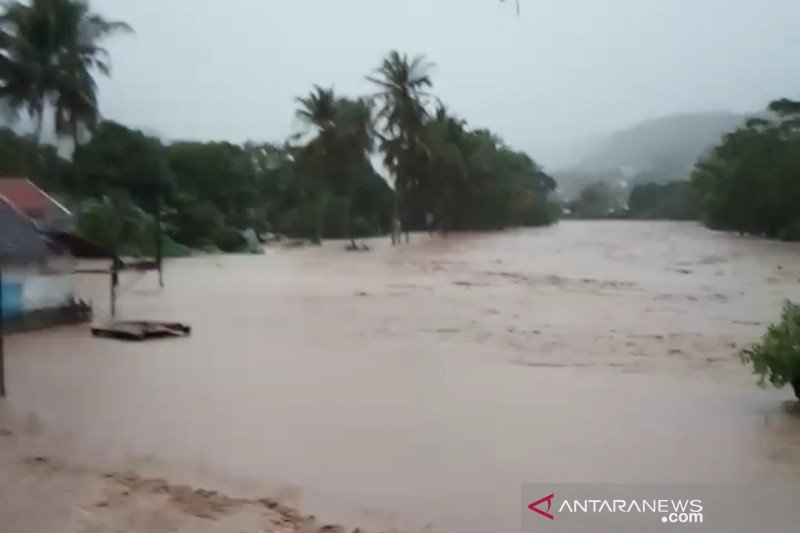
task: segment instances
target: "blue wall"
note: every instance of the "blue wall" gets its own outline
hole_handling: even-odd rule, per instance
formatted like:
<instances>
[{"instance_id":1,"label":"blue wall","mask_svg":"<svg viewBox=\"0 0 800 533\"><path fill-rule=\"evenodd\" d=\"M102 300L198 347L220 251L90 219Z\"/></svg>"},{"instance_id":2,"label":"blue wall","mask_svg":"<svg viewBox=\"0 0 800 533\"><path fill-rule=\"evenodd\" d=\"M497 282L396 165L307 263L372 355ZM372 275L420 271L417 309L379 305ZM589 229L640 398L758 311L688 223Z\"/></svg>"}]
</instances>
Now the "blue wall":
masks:
<instances>
[{"instance_id":1,"label":"blue wall","mask_svg":"<svg viewBox=\"0 0 800 533\"><path fill-rule=\"evenodd\" d=\"M23 314L22 289L22 284L18 282L3 281L2 284L2 309L5 316L15 316Z\"/></svg>"}]
</instances>

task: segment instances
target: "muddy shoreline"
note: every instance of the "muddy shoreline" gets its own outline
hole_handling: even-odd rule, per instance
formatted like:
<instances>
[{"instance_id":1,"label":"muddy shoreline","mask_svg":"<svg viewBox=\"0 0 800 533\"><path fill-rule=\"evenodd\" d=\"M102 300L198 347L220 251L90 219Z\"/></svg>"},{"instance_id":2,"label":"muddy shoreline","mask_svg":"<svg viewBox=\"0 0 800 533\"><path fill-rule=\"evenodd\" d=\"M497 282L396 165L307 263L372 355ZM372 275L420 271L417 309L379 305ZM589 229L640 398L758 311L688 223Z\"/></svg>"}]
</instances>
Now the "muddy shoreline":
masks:
<instances>
[{"instance_id":1,"label":"muddy shoreline","mask_svg":"<svg viewBox=\"0 0 800 533\"><path fill-rule=\"evenodd\" d=\"M3 524L10 531L61 531L66 533L93 531L193 531L269 531L311 533L350 533L351 530L339 525L321 523L312 515L308 515L271 497L253 499L228 496L217 491L174 484L164 479L143 477L134 472L98 471L89 466L74 465L41 453L42 443L27 432L24 427L4 416L0 416L0 467L4 473L16 480L14 496L4 493L2 500ZM355 532L368 533L358 527ZM53 513L53 502L58 504Z\"/></svg>"}]
</instances>

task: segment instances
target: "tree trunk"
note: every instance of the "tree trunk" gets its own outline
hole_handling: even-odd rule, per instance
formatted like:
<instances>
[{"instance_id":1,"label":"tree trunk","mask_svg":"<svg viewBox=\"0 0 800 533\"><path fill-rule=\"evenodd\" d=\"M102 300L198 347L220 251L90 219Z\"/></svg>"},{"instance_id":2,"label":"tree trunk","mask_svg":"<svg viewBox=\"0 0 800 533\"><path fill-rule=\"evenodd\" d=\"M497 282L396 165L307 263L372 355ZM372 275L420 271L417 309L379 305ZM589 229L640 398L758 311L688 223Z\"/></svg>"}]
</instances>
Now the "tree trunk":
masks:
<instances>
[{"instance_id":1,"label":"tree trunk","mask_svg":"<svg viewBox=\"0 0 800 533\"><path fill-rule=\"evenodd\" d=\"M41 145L42 141L41 136L42 138L44 116L44 112L42 108L37 111L37 119L35 133L34 132L35 140L37 145Z\"/></svg>"},{"instance_id":2,"label":"tree trunk","mask_svg":"<svg viewBox=\"0 0 800 533\"><path fill-rule=\"evenodd\" d=\"M327 199L324 195L321 195L318 201L315 216L316 219L315 224L315 231L314 244L321 244L323 240L324 228L324 221Z\"/></svg>"},{"instance_id":3,"label":"tree trunk","mask_svg":"<svg viewBox=\"0 0 800 533\"><path fill-rule=\"evenodd\" d=\"M405 241L407 245L410 241L409 232L409 219L407 207L405 201L400 207L400 214L401 212L400 221L401 229L402 233L405 233Z\"/></svg>"},{"instance_id":4,"label":"tree trunk","mask_svg":"<svg viewBox=\"0 0 800 533\"><path fill-rule=\"evenodd\" d=\"M349 239L352 249L356 249L356 245L354 237L352 233L352 222L351 218L355 186L353 178L350 175L348 171L345 184L343 214L344 220L343 218L344 225L343 226L345 239Z\"/></svg>"},{"instance_id":5,"label":"tree trunk","mask_svg":"<svg viewBox=\"0 0 800 533\"><path fill-rule=\"evenodd\" d=\"M356 245L354 237L352 233L351 214L352 199L350 197L345 201L344 212L344 222L345 238L350 240L352 249L356 249Z\"/></svg>"},{"instance_id":6,"label":"tree trunk","mask_svg":"<svg viewBox=\"0 0 800 533\"><path fill-rule=\"evenodd\" d=\"M158 271L158 277L159 287L164 288L163 271L163 250L162 221L161 196L162 195L161 184L161 180L158 175L156 179L155 196L154 200L155 206L155 219L156 225L155 246L156 260Z\"/></svg>"},{"instance_id":7,"label":"tree trunk","mask_svg":"<svg viewBox=\"0 0 800 533\"><path fill-rule=\"evenodd\" d=\"M399 244L400 236L399 208L399 203L397 190L395 192L392 217L390 231L391 237L391 241L393 246Z\"/></svg>"},{"instance_id":8,"label":"tree trunk","mask_svg":"<svg viewBox=\"0 0 800 533\"><path fill-rule=\"evenodd\" d=\"M80 145L79 133L78 129L78 125L76 120L72 119L70 123L71 133L72 138L73 142L73 155Z\"/></svg>"}]
</instances>

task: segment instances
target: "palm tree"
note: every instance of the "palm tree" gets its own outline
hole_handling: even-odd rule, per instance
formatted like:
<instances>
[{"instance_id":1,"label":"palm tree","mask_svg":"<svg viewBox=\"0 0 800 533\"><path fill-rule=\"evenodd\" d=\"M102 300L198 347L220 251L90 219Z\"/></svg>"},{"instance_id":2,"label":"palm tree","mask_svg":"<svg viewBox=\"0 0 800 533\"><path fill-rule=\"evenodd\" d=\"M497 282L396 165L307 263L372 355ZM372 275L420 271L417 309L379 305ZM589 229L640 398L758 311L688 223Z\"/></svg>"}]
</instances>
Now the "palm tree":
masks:
<instances>
[{"instance_id":1,"label":"palm tree","mask_svg":"<svg viewBox=\"0 0 800 533\"><path fill-rule=\"evenodd\" d=\"M345 237L350 239L351 249L356 249L356 243L352 232L351 215L355 191L358 180L364 179L372 175L373 169L368 157L374 147L374 129L371 106L367 99L361 98L353 100L345 98L341 98L336 101L335 134L337 149L338 168L343 178L343 196L345 201L344 212L344 225Z\"/></svg>"},{"instance_id":2,"label":"palm tree","mask_svg":"<svg viewBox=\"0 0 800 533\"><path fill-rule=\"evenodd\" d=\"M434 116L425 126L425 143L428 149L428 164L426 165L429 175L427 182L428 190L427 198L429 202L428 212L435 213L436 221L441 232L446 235L452 226L457 192L463 185L466 178L467 168L465 152L466 122L450 114L446 107L439 105Z\"/></svg>"},{"instance_id":3,"label":"palm tree","mask_svg":"<svg viewBox=\"0 0 800 533\"><path fill-rule=\"evenodd\" d=\"M0 98L13 110L24 109L36 122L36 139L40 142L46 108L53 105L56 134L71 135L77 146L80 127L92 130L98 123L97 87L94 78L95 71L105 76L110 74L109 53L98 43L116 32L130 32L132 28L123 22L107 20L92 11L86 0L31 0L30 3L10 2L0 17Z\"/></svg>"},{"instance_id":4,"label":"palm tree","mask_svg":"<svg viewBox=\"0 0 800 533\"><path fill-rule=\"evenodd\" d=\"M299 106L295 115L307 127L314 131L316 135L296 150L299 176L302 184L300 188L304 214L313 213L313 228L308 228L312 242L318 243L322 241L324 215L330 194L329 186L331 181L330 176L332 170L329 164L329 157L334 151L334 124L336 116L336 97L332 88L327 89L315 85L311 93L304 97L295 98ZM296 136L298 139L307 136L311 132L307 131Z\"/></svg>"},{"instance_id":5,"label":"palm tree","mask_svg":"<svg viewBox=\"0 0 800 533\"><path fill-rule=\"evenodd\" d=\"M307 126L315 129L316 135L306 143L300 151L303 173L307 180L303 192L317 198L317 226L315 239L320 239L322 230L319 226L328 196L332 194L339 195L344 201L343 215L345 236L351 238L351 246L356 247L351 230L351 213L356 181L371 171L368 156L373 147L373 136L372 113L369 103L364 99L337 98L333 90L315 86L310 94L295 100L300 106L296 112L297 118Z\"/></svg>"},{"instance_id":6,"label":"palm tree","mask_svg":"<svg viewBox=\"0 0 800 533\"><path fill-rule=\"evenodd\" d=\"M380 91L374 97L380 104L377 117L384 120L386 131L396 135L408 135L421 128L427 115L425 106L432 97L426 90L432 87L430 71L433 66L422 54L409 59L408 55L392 50L376 70L374 76L368 76L367 80L377 85Z\"/></svg>"},{"instance_id":7,"label":"palm tree","mask_svg":"<svg viewBox=\"0 0 800 533\"><path fill-rule=\"evenodd\" d=\"M334 123L336 112L336 98L332 88L326 89L316 85L308 96L295 98L295 100L300 106L296 112L296 117L306 126L315 128L319 134L330 131Z\"/></svg>"},{"instance_id":8,"label":"palm tree","mask_svg":"<svg viewBox=\"0 0 800 533\"><path fill-rule=\"evenodd\" d=\"M376 70L374 75L366 78L378 86L379 92L373 96L378 105L377 119L383 132L380 136L384 162L394 176L395 200L395 222L399 221L402 214L407 216L408 207L406 204L414 179L419 179L420 156L426 152L421 138L424 125L428 117L427 106L432 97L426 90L433 86L429 73L433 65L420 55L412 58L392 50ZM408 229L406 225L406 241L408 241ZM391 240L396 241L394 232Z\"/></svg>"}]
</instances>

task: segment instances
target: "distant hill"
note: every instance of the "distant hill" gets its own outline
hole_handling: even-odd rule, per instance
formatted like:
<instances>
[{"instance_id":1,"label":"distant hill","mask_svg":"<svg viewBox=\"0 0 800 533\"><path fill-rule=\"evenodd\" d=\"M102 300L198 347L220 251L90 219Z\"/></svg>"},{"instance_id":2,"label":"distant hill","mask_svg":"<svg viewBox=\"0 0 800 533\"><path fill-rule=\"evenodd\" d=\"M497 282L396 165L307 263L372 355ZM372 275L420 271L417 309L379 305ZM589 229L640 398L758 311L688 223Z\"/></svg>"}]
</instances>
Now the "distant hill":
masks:
<instances>
[{"instance_id":1,"label":"distant hill","mask_svg":"<svg viewBox=\"0 0 800 533\"><path fill-rule=\"evenodd\" d=\"M575 168L580 169L598 171L620 169L628 167L635 170L649 170L663 167L691 169L697 159L709 149L718 143L722 136L742 125L748 116L738 114L724 113L709 113L676 115L645 121L625 130L613 134L600 146L583 158Z\"/></svg>"},{"instance_id":2,"label":"distant hill","mask_svg":"<svg viewBox=\"0 0 800 533\"><path fill-rule=\"evenodd\" d=\"M742 125L750 115L720 112L680 114L645 121L618 132L600 141L586 153L576 157L575 163L554 174L565 194L571 196L582 184L593 181L628 182L664 182L688 179L692 169L697 160L720 141L722 136Z\"/></svg>"}]
</instances>

